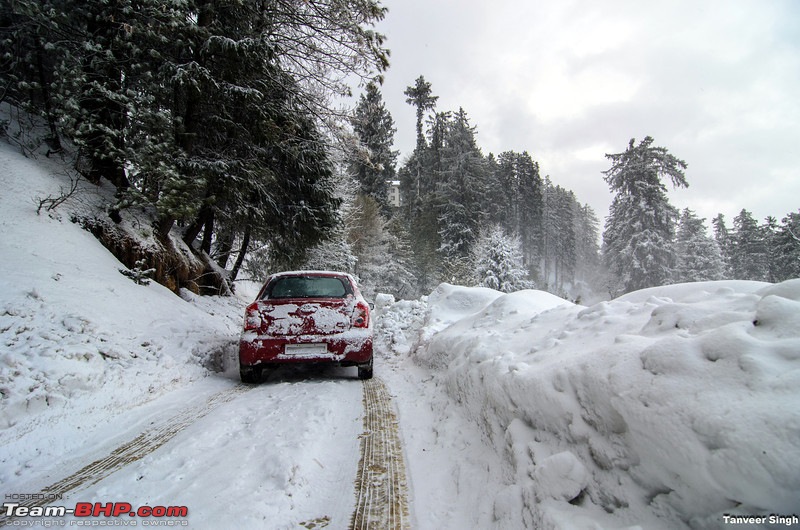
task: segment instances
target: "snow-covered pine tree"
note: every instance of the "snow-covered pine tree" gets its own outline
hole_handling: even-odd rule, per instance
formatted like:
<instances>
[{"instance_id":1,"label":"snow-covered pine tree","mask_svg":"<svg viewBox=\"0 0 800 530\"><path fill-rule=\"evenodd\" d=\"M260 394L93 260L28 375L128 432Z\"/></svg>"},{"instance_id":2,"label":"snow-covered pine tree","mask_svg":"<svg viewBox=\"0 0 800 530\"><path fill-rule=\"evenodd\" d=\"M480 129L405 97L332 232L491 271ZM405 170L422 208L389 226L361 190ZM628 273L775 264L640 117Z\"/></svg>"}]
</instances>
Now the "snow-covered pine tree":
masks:
<instances>
[{"instance_id":1,"label":"snow-covered pine tree","mask_svg":"<svg viewBox=\"0 0 800 530\"><path fill-rule=\"evenodd\" d=\"M723 214L719 213L712 221L713 230L714 234L714 238L720 249L724 265L724 277L729 278L733 277L732 272L732 246L731 237Z\"/></svg>"},{"instance_id":2,"label":"snow-covered pine tree","mask_svg":"<svg viewBox=\"0 0 800 530\"><path fill-rule=\"evenodd\" d=\"M345 117L331 106L331 95L349 95L348 82L387 68L386 53L382 46L383 36L368 28L386 14L377 1L361 0L331 4L240 2L220 10L209 0L198 7L196 31L187 37L192 44L183 48L193 56L186 58L169 85L176 94L176 137L181 153L181 169L164 187L169 191L161 197L177 196L176 205L188 202L198 205L185 232L185 240L192 241L204 230L202 247L206 248L217 223L227 243L232 231L250 230L254 239L268 242L274 258L288 267L299 262L305 249L319 241L335 222L336 202L333 192L330 138L341 129L330 125ZM162 201L162 232L188 211Z\"/></svg>"},{"instance_id":3,"label":"snow-covered pine tree","mask_svg":"<svg viewBox=\"0 0 800 530\"><path fill-rule=\"evenodd\" d=\"M387 222L385 233L382 239L382 248L377 249L376 256L383 256L383 264L377 263L381 269L381 273L375 287L376 292L393 294L397 299L406 298L417 298L421 293L414 291L417 285L412 258L411 237L401 219L394 217Z\"/></svg>"},{"instance_id":4,"label":"snow-covered pine tree","mask_svg":"<svg viewBox=\"0 0 800 530\"><path fill-rule=\"evenodd\" d=\"M336 166L340 169L336 172L335 187L335 195L339 202L339 215L333 228L327 233L327 237L309 250L301 268L315 270L336 270L355 274L358 258L351 244L352 239L351 234L355 229L353 219L357 216L356 211L357 207L358 185L351 174L347 171L346 163L342 161Z\"/></svg>"},{"instance_id":5,"label":"snow-covered pine tree","mask_svg":"<svg viewBox=\"0 0 800 530\"><path fill-rule=\"evenodd\" d=\"M575 276L578 287L572 294L575 298L579 298L594 291L598 291L602 288L605 272L600 258L599 237L599 229L600 223L594 211L589 205L579 205L576 211L575 228L575 242L576 250Z\"/></svg>"},{"instance_id":6,"label":"snow-covered pine tree","mask_svg":"<svg viewBox=\"0 0 800 530\"><path fill-rule=\"evenodd\" d=\"M768 268L767 275L768 281L775 283L780 275L779 270L779 258L777 242L778 230L778 224L777 219L773 216L768 216L761 228L763 234L766 247L766 252Z\"/></svg>"},{"instance_id":7,"label":"snow-covered pine tree","mask_svg":"<svg viewBox=\"0 0 800 530\"><path fill-rule=\"evenodd\" d=\"M549 291L558 294L563 293L566 285L573 283L576 260L576 215L579 205L572 192L561 187L550 184L548 178L545 190L545 205L544 220L545 246L543 276Z\"/></svg>"},{"instance_id":8,"label":"snow-covered pine tree","mask_svg":"<svg viewBox=\"0 0 800 530\"><path fill-rule=\"evenodd\" d=\"M733 229L731 235L731 261L733 279L763 281L769 281L769 252L764 230L753 217L751 212L743 208L738 215L733 218Z\"/></svg>"},{"instance_id":9,"label":"snow-covered pine tree","mask_svg":"<svg viewBox=\"0 0 800 530\"><path fill-rule=\"evenodd\" d=\"M404 93L407 97L406 102L415 107L416 111L417 142L415 149L398 171L402 204L400 214L410 235L411 255L416 282L413 291L418 294L429 293L441 281L440 262L437 252L439 245L435 184L441 142L433 136L434 145L429 146L426 141L423 126L426 111L434 110L438 96L433 96L430 83L426 81L423 76L418 76L414 85L408 86Z\"/></svg>"},{"instance_id":10,"label":"snow-covered pine tree","mask_svg":"<svg viewBox=\"0 0 800 530\"><path fill-rule=\"evenodd\" d=\"M782 281L793 278L800 278L800 211L789 213L783 218L773 240L776 261L775 265L776 275L775 281Z\"/></svg>"},{"instance_id":11,"label":"snow-covered pine tree","mask_svg":"<svg viewBox=\"0 0 800 530\"><path fill-rule=\"evenodd\" d=\"M535 283L528 278L528 272L523 266L522 261L521 244L518 237L508 235L500 225L490 225L482 230L473 247L471 253L472 269L474 282L477 286L486 287L507 293L519 290L535 288Z\"/></svg>"},{"instance_id":12,"label":"snow-covered pine tree","mask_svg":"<svg viewBox=\"0 0 800 530\"><path fill-rule=\"evenodd\" d=\"M65 11L58 9L51 9L36 0L19 0L15 2L0 2L0 42L5 52L0 60L0 103L7 102L25 109L29 114L42 116L48 125L49 133L47 141L51 143L53 151L61 151L61 132L58 122L60 113L56 108L55 90L58 81L55 70L57 64L64 59L65 49L58 49L53 46L53 40L58 34L58 27L69 27ZM36 143L42 140L38 138L24 143Z\"/></svg>"},{"instance_id":13,"label":"snow-covered pine tree","mask_svg":"<svg viewBox=\"0 0 800 530\"><path fill-rule=\"evenodd\" d=\"M53 90L49 99L39 89L30 103L52 102L51 116L59 115L61 131L81 149L80 169L95 183L103 176L128 193L114 208L136 201L153 202L158 212L157 232L164 237L179 219L185 223L188 242L203 233L201 248L210 251L216 225L222 228L224 254L229 255L232 240L248 241L251 236L271 239L269 247L286 256L311 244L329 228L336 204L331 200L329 138L323 128L346 116L331 105L331 96L349 95L353 79L372 79L389 65L382 35L371 28L386 12L378 0L350 0L329 3L240 1L224 7L212 0L189 2L181 0L20 0L8 14L17 20L7 34L15 66L7 71L22 84L18 94L28 97L31 80ZM22 77L42 68L46 73L37 80Z\"/></svg>"},{"instance_id":14,"label":"snow-covered pine tree","mask_svg":"<svg viewBox=\"0 0 800 530\"><path fill-rule=\"evenodd\" d=\"M540 175L538 162L534 161L528 152L524 151L517 156L515 161L516 173L519 184L518 206L517 211L518 218L517 223L523 256L523 263L530 272L534 272L541 257L544 233L543 223L544 207L544 182Z\"/></svg>"},{"instance_id":15,"label":"snow-covered pine tree","mask_svg":"<svg viewBox=\"0 0 800 530\"><path fill-rule=\"evenodd\" d=\"M678 211L669 202L661 177L668 177L676 187L688 187L684 172L688 164L670 154L664 147L653 147L653 138L648 136L637 145L632 138L625 152L605 155L612 163L611 168L604 172L604 178L615 195L611 205L603 236L603 254L613 282L609 287L612 295L663 284L671 278L675 260L673 242Z\"/></svg>"},{"instance_id":16,"label":"snow-covered pine tree","mask_svg":"<svg viewBox=\"0 0 800 530\"><path fill-rule=\"evenodd\" d=\"M469 124L468 118L464 109L459 109L449 124L442 150L441 165L438 176L439 207L437 220L440 239L439 252L447 269L446 274L452 281L465 280L469 277L467 258L472 246L478 235L479 228L486 217L484 208L485 184L488 172L486 161L475 142L475 128Z\"/></svg>"},{"instance_id":17,"label":"snow-covered pine tree","mask_svg":"<svg viewBox=\"0 0 800 530\"><path fill-rule=\"evenodd\" d=\"M362 193L371 197L377 201L385 215L392 215L392 210L388 202L389 182L396 178L396 160L399 152L392 150L396 129L391 115L386 108L381 94L376 84L371 82L366 87L366 92L361 95L351 120L354 131L363 149L355 153L350 164L350 172L354 175Z\"/></svg>"},{"instance_id":18,"label":"snow-covered pine tree","mask_svg":"<svg viewBox=\"0 0 800 530\"><path fill-rule=\"evenodd\" d=\"M406 102L416 108L416 128L417 136L416 151L421 153L424 149L426 145L425 138L423 132L423 123L426 111L435 109L436 102L439 96L432 96L431 84L424 79L424 76L419 76L416 80L414 85L407 87L404 93L407 97Z\"/></svg>"},{"instance_id":19,"label":"snow-covered pine tree","mask_svg":"<svg viewBox=\"0 0 800 530\"><path fill-rule=\"evenodd\" d=\"M437 253L439 245L439 235L437 231L436 212L434 202L435 198L432 193L421 194L420 181L416 176L417 166L422 167L418 159L425 154L415 151L398 171L398 177L401 183L401 205L398 216L408 234L409 254L415 279L412 291L415 296L420 296L431 292L441 280L439 273L440 265Z\"/></svg>"},{"instance_id":20,"label":"snow-covered pine tree","mask_svg":"<svg viewBox=\"0 0 800 530\"><path fill-rule=\"evenodd\" d=\"M409 264L412 254L400 219L386 220L377 201L371 196L359 193L359 187L353 175L344 170L337 181L336 196L341 202L339 220L326 239L311 249L301 268L345 271L357 276L363 293L371 300L376 293L389 293L398 298L405 296L415 297L419 295L415 289L415 279Z\"/></svg>"},{"instance_id":21,"label":"snow-covered pine tree","mask_svg":"<svg viewBox=\"0 0 800 530\"><path fill-rule=\"evenodd\" d=\"M388 293L398 297L411 294L414 278L408 267L407 247L400 238L390 230L389 223L384 217L377 202L370 196L358 194L347 219L348 233L348 241L356 258L354 272L359 279L365 296L372 298L377 293Z\"/></svg>"},{"instance_id":22,"label":"snow-covered pine tree","mask_svg":"<svg viewBox=\"0 0 800 530\"><path fill-rule=\"evenodd\" d=\"M507 151L500 154L495 161L491 155L487 157L488 175L484 207L487 211L488 222L500 224L510 234L516 234L520 237L523 255L523 262L527 267L535 270L538 265L542 243L542 218L544 210L543 182L539 174L538 163L534 162L527 152L519 153L512 151Z\"/></svg>"},{"instance_id":23,"label":"snow-covered pine tree","mask_svg":"<svg viewBox=\"0 0 800 530\"><path fill-rule=\"evenodd\" d=\"M491 153L486 157L487 171L486 191L484 200L488 223L500 225L508 233L518 233L519 216L518 211L520 203L519 196L520 184L516 169L516 153L509 151L501 153L496 159Z\"/></svg>"},{"instance_id":24,"label":"snow-covered pine tree","mask_svg":"<svg viewBox=\"0 0 800 530\"><path fill-rule=\"evenodd\" d=\"M681 214L675 244L677 262L673 278L674 283L714 280L721 280L725 278L725 265L720 248L716 241L708 235L704 220L696 215L694 211L686 207Z\"/></svg>"},{"instance_id":25,"label":"snow-covered pine tree","mask_svg":"<svg viewBox=\"0 0 800 530\"><path fill-rule=\"evenodd\" d=\"M122 191L128 187L127 162L131 120L136 120L149 99L153 71L157 70L161 51L173 36L166 37L166 28L175 29L177 23L186 18L186 12L176 10L176 1L144 0L87 1L57 0L45 2L21 0L14 4L8 15L13 22L7 29L10 56L9 69L3 69L3 75L7 74L14 102L47 117L51 130L51 141L60 144L58 137L65 137L79 148L79 156L76 167L90 182L98 183L105 177Z\"/></svg>"}]
</instances>

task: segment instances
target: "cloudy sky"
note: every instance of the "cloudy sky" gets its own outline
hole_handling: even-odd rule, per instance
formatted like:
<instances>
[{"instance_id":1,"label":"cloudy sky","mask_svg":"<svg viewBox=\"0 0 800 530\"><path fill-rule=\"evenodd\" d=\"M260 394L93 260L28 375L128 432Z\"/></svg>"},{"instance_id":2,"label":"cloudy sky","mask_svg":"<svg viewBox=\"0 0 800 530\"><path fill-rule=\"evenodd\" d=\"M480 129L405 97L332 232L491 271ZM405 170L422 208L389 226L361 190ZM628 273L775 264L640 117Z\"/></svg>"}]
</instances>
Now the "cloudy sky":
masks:
<instances>
[{"instance_id":1,"label":"cloudy sky","mask_svg":"<svg viewBox=\"0 0 800 530\"><path fill-rule=\"evenodd\" d=\"M779 219L800 207L800 3L793 0L558 0L382 0L390 12L377 28L387 36L392 62L381 91L398 129L395 145L404 159L413 149L415 141L415 114L402 92L422 74L431 85L440 111L464 108L478 132L478 142L484 152L528 151L553 182L574 191L580 202L591 205L603 223L612 197L601 172L610 167L604 154L624 152L630 139L648 136L688 163L689 189L669 193L674 206L693 209L708 222L718 213L725 214L729 228L735 215L744 207L760 219L772 214Z\"/></svg>"}]
</instances>

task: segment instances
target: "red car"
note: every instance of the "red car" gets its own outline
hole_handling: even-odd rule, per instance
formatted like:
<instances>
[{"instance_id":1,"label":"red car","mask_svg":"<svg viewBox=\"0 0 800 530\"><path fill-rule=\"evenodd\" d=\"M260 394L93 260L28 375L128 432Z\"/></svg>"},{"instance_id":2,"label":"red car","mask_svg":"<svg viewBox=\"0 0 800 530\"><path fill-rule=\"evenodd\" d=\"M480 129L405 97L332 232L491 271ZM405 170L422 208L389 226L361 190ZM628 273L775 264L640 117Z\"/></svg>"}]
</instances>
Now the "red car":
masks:
<instances>
[{"instance_id":1,"label":"red car","mask_svg":"<svg viewBox=\"0 0 800 530\"><path fill-rule=\"evenodd\" d=\"M358 366L358 379L370 379L373 374L373 330L369 305L360 293L353 277L346 273L314 271L298 271L274 274L268 278L254 302L246 308L243 331L239 346L240 377L245 384L260 382L264 369L287 363L328 363L341 366Z\"/></svg>"}]
</instances>

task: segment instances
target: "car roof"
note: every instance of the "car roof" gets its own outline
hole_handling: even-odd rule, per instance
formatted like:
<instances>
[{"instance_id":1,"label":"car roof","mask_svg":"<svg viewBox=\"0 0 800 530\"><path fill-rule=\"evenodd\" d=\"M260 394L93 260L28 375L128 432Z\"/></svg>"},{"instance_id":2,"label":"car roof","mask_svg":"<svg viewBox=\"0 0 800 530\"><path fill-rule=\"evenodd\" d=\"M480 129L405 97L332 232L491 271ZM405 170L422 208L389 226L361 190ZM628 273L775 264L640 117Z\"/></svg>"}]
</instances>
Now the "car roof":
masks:
<instances>
[{"instance_id":1,"label":"car roof","mask_svg":"<svg viewBox=\"0 0 800 530\"><path fill-rule=\"evenodd\" d=\"M354 277L348 273L336 271L314 270L296 270L294 271L285 271L272 274L268 277L268 281L278 277L289 276L311 276L328 277L345 278L350 280L353 284L357 283Z\"/></svg>"}]
</instances>

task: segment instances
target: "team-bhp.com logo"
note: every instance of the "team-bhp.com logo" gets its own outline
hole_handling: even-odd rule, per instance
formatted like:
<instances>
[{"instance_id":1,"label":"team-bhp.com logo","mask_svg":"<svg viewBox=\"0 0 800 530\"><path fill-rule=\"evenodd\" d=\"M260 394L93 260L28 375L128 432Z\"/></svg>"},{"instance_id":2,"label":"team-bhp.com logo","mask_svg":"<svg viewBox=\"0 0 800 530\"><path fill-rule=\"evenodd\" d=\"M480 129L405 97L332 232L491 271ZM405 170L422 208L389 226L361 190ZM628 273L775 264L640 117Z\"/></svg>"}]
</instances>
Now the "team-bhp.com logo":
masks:
<instances>
[{"instance_id":1,"label":"team-bhp.com logo","mask_svg":"<svg viewBox=\"0 0 800 530\"><path fill-rule=\"evenodd\" d=\"M60 526L135 526L140 518L142 526L187 526L188 506L142 506L135 509L130 503L124 502L98 503L79 502L72 507L54 505L46 506L26 506L17 502L6 502L2 504L3 511L2 515L17 522L6 522L6 525L17 526L33 526L29 524L21 524L27 520L21 518L62 518L68 516L76 518L67 522L62 519ZM98 524L100 518L112 518L102 521L106 524Z\"/></svg>"}]
</instances>

